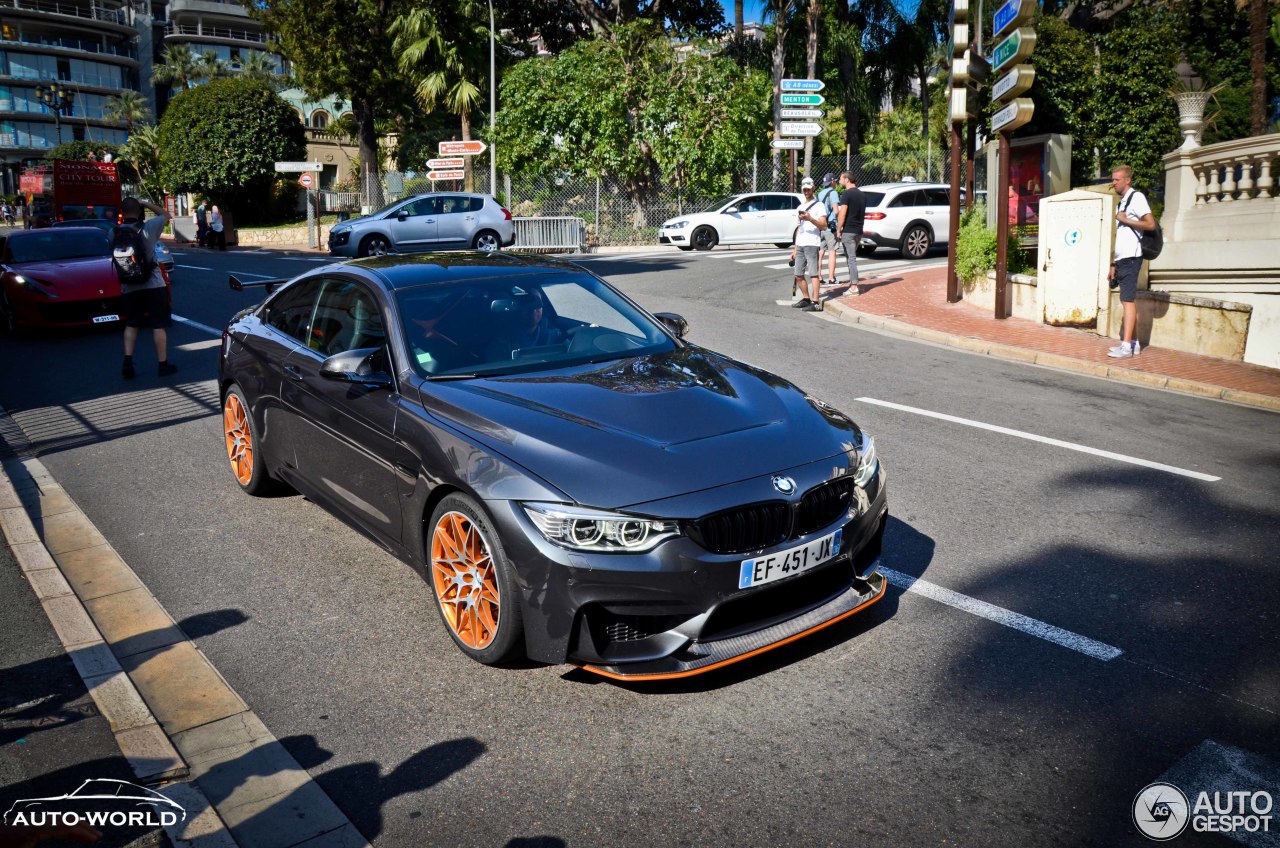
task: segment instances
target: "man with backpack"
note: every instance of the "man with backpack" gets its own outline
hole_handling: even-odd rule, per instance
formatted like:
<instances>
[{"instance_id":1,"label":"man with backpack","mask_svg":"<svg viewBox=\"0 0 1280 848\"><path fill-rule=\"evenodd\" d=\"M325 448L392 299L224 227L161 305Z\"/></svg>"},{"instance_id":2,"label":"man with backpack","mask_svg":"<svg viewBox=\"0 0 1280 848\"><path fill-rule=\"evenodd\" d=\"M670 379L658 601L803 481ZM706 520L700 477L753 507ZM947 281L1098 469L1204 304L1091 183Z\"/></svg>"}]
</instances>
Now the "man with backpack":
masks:
<instances>
[{"instance_id":1,"label":"man with backpack","mask_svg":"<svg viewBox=\"0 0 1280 848\"><path fill-rule=\"evenodd\" d=\"M195 211L194 216L196 227L196 242L198 246L205 247L208 230L208 213L206 201L202 200L199 204Z\"/></svg>"},{"instance_id":2,"label":"man with backpack","mask_svg":"<svg viewBox=\"0 0 1280 848\"><path fill-rule=\"evenodd\" d=\"M1114 286L1119 288L1123 314L1121 343L1108 351L1110 358L1126 358L1136 356L1142 347L1136 337L1136 292L1143 259L1141 233L1156 231L1157 225L1148 202L1144 195L1132 188L1133 169L1125 164L1112 170L1112 188L1121 197L1116 217L1116 230L1114 244L1114 258L1108 276Z\"/></svg>"},{"instance_id":3,"label":"man with backpack","mask_svg":"<svg viewBox=\"0 0 1280 848\"><path fill-rule=\"evenodd\" d=\"M167 209L150 202L131 197L124 199L121 205L122 224L115 228L112 245L115 269L122 288L122 310L125 322L122 376L129 380L136 376L133 358L139 329L151 327L158 363L158 376L167 376L176 372L178 368L167 360L167 329L171 323L169 292L162 272L155 258L155 247L169 219ZM144 222L144 208L152 211L153 217Z\"/></svg>"},{"instance_id":4,"label":"man with backpack","mask_svg":"<svg viewBox=\"0 0 1280 848\"><path fill-rule=\"evenodd\" d=\"M835 233L837 216L837 208L840 202L838 193L833 185L836 179L834 173L826 173L823 178L821 191L817 193L817 199L822 202L825 208L828 225L820 234L822 244L818 264L820 269L822 262L821 253L825 253L827 262L828 274L824 285L833 286L837 285L836 274L836 261L838 241Z\"/></svg>"}]
</instances>

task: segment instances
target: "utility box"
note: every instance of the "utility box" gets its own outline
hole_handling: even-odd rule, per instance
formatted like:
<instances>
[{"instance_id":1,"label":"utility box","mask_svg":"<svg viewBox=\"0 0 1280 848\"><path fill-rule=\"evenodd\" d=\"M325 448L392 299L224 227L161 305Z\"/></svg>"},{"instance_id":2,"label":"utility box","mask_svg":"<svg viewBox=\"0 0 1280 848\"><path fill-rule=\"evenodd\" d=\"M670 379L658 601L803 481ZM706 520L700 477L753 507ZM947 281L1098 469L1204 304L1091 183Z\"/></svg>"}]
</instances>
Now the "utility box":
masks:
<instances>
[{"instance_id":1,"label":"utility box","mask_svg":"<svg viewBox=\"0 0 1280 848\"><path fill-rule=\"evenodd\" d=\"M1039 205L1038 286L1043 300L1045 324L1093 328L1106 326L1109 291L1108 273L1113 252L1114 202L1111 196L1078 189L1042 199Z\"/></svg>"}]
</instances>

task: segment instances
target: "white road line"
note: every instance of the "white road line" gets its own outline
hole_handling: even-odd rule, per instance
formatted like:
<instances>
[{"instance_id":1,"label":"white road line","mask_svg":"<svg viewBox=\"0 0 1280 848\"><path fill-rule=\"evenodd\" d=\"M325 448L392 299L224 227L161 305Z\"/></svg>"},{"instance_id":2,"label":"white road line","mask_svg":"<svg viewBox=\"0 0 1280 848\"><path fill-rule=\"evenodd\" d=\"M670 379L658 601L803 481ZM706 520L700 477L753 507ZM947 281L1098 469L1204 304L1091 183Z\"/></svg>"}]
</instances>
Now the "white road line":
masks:
<instances>
[{"instance_id":1,"label":"white road line","mask_svg":"<svg viewBox=\"0 0 1280 848\"><path fill-rule=\"evenodd\" d=\"M255 272L233 271L226 272L237 277L247 276L258 277L266 279L270 279L274 277L274 275L268 275Z\"/></svg>"},{"instance_id":2,"label":"white road line","mask_svg":"<svg viewBox=\"0 0 1280 848\"><path fill-rule=\"evenodd\" d=\"M175 267L193 270L209 271L213 271L215 269L201 266L194 266L182 264L176 264L175 262Z\"/></svg>"},{"instance_id":3,"label":"white road line","mask_svg":"<svg viewBox=\"0 0 1280 848\"><path fill-rule=\"evenodd\" d=\"M735 262L742 264L750 264L768 262L788 256L787 252L778 253L774 251L771 255L760 257L756 257L744 259L736 259Z\"/></svg>"},{"instance_id":4,"label":"white road line","mask_svg":"<svg viewBox=\"0 0 1280 848\"><path fill-rule=\"evenodd\" d=\"M179 322L184 324L204 331L214 336L221 337L222 331L209 326L181 316L175 315L171 315L172 320Z\"/></svg>"},{"instance_id":5,"label":"white road line","mask_svg":"<svg viewBox=\"0 0 1280 848\"><path fill-rule=\"evenodd\" d=\"M695 254L699 257L713 259L721 259L757 255L764 253L771 253L776 254L781 249L776 248L761 248L742 250L735 249L731 250L704 252L699 252Z\"/></svg>"},{"instance_id":6,"label":"white road line","mask_svg":"<svg viewBox=\"0 0 1280 848\"><path fill-rule=\"evenodd\" d=\"M861 396L858 401L986 430L1123 462L1209 482L1220 481L1220 477L1073 443L999 426L922 409Z\"/></svg>"},{"instance_id":7,"label":"white road line","mask_svg":"<svg viewBox=\"0 0 1280 848\"><path fill-rule=\"evenodd\" d=\"M1023 615L953 591L921 579L880 566L880 571L890 583L906 591L918 594L977 616L1059 645L1105 662L1121 656L1124 652L1112 646Z\"/></svg>"},{"instance_id":8,"label":"white road line","mask_svg":"<svg viewBox=\"0 0 1280 848\"><path fill-rule=\"evenodd\" d=\"M177 350L188 352L214 348L220 346L222 340L215 338L190 343L177 346Z\"/></svg>"},{"instance_id":9,"label":"white road line","mask_svg":"<svg viewBox=\"0 0 1280 848\"><path fill-rule=\"evenodd\" d=\"M342 258L314 257L276 257L284 261L322 262L326 263L338 261L342 261Z\"/></svg>"}]
</instances>

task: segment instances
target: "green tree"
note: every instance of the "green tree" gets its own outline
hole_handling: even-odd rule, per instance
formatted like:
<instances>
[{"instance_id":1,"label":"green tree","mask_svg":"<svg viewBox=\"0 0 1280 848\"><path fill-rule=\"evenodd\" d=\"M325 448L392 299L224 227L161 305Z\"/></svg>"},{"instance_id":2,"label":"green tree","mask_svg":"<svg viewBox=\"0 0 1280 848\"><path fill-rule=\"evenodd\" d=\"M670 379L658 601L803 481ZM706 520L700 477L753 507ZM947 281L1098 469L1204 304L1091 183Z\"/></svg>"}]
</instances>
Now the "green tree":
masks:
<instances>
[{"instance_id":1,"label":"green tree","mask_svg":"<svg viewBox=\"0 0 1280 848\"><path fill-rule=\"evenodd\" d=\"M263 80L274 90L278 92L289 86L289 76L278 71L276 61L268 54L258 51L252 51L242 58L240 62L240 74L244 76Z\"/></svg>"},{"instance_id":2,"label":"green tree","mask_svg":"<svg viewBox=\"0 0 1280 848\"><path fill-rule=\"evenodd\" d=\"M301 159L305 154L305 133L295 111L261 80L239 77L215 80L175 96L159 124L160 180L173 191L190 191L227 200L226 205L237 212L243 222L260 219L270 185L276 176L273 165L274 161Z\"/></svg>"},{"instance_id":3,"label":"green tree","mask_svg":"<svg viewBox=\"0 0 1280 848\"><path fill-rule=\"evenodd\" d=\"M154 199L162 197L167 193L160 178L160 155L159 130L156 125L140 124L133 128L125 145L121 147L117 159L122 165L132 168L142 186L144 195Z\"/></svg>"},{"instance_id":4,"label":"green tree","mask_svg":"<svg viewBox=\"0 0 1280 848\"><path fill-rule=\"evenodd\" d=\"M184 90L190 89L196 80L200 78L200 67L198 61L186 45L168 45L164 50L161 62L153 66L153 79L158 83L180 86Z\"/></svg>"},{"instance_id":5,"label":"green tree","mask_svg":"<svg viewBox=\"0 0 1280 848\"><path fill-rule=\"evenodd\" d=\"M413 108L412 87L394 60L394 39L389 30L391 22L414 7L410 0L262 0L249 6L250 15L262 22L279 52L289 59L296 81L311 98L318 100L337 95L350 102L358 136L362 202L367 205L379 204L382 199L379 181L380 163L377 152L377 120Z\"/></svg>"},{"instance_id":6,"label":"green tree","mask_svg":"<svg viewBox=\"0 0 1280 848\"><path fill-rule=\"evenodd\" d=\"M90 155L97 156L104 148L112 153L114 157L118 149L115 145L92 141L70 141L54 147L43 157L49 161L58 160L87 161Z\"/></svg>"},{"instance_id":7,"label":"green tree","mask_svg":"<svg viewBox=\"0 0 1280 848\"><path fill-rule=\"evenodd\" d=\"M614 28L615 40L584 40L555 57L527 59L512 66L502 80L497 130L498 154L502 166L526 177L568 173L615 176L626 188L635 208L635 226L640 227L660 176L707 192L728 190L732 163L749 156L767 133L768 77L697 50L681 54L651 25L633 25Z\"/></svg>"},{"instance_id":8,"label":"green tree","mask_svg":"<svg viewBox=\"0 0 1280 848\"><path fill-rule=\"evenodd\" d=\"M150 116L150 111L146 98L139 93L126 90L115 96L108 97L103 108L103 115L106 120L114 122L124 122L127 132L132 133L135 122L146 121Z\"/></svg>"},{"instance_id":9,"label":"green tree","mask_svg":"<svg viewBox=\"0 0 1280 848\"><path fill-rule=\"evenodd\" d=\"M920 127L919 118L921 108L918 100L911 98L887 114L883 115L862 146L862 152L866 169L879 173L888 179L895 180L905 176L925 177L928 154L928 142Z\"/></svg>"}]
</instances>

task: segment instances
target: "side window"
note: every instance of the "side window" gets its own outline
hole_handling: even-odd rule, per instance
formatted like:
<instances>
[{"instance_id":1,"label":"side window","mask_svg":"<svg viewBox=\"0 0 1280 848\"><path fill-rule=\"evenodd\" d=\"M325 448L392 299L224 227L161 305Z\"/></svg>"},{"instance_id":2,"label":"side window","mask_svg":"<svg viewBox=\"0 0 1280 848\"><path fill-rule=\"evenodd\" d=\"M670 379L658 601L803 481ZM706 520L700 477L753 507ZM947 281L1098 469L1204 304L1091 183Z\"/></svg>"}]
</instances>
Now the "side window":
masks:
<instances>
[{"instance_id":1,"label":"side window","mask_svg":"<svg viewBox=\"0 0 1280 848\"><path fill-rule=\"evenodd\" d=\"M414 217L439 214L439 205L440 199L436 197L426 197L418 200L406 205L401 211L406 212L410 217Z\"/></svg>"},{"instance_id":2,"label":"side window","mask_svg":"<svg viewBox=\"0 0 1280 848\"><path fill-rule=\"evenodd\" d=\"M734 203L740 213L756 212L763 211L764 208L762 196L748 196L740 199Z\"/></svg>"},{"instance_id":3,"label":"side window","mask_svg":"<svg viewBox=\"0 0 1280 848\"><path fill-rule=\"evenodd\" d=\"M765 207L766 211L789 211L797 209L799 205L799 200L789 195L779 194L765 195Z\"/></svg>"},{"instance_id":4,"label":"side window","mask_svg":"<svg viewBox=\"0 0 1280 848\"><path fill-rule=\"evenodd\" d=\"M925 189L928 204L932 206L949 206L950 202L950 194L947 189L937 188Z\"/></svg>"},{"instance_id":5,"label":"side window","mask_svg":"<svg viewBox=\"0 0 1280 848\"><path fill-rule=\"evenodd\" d=\"M302 343L306 343L315 302L320 286L319 281L308 280L287 287L267 304L265 320L268 325Z\"/></svg>"},{"instance_id":6,"label":"side window","mask_svg":"<svg viewBox=\"0 0 1280 848\"><path fill-rule=\"evenodd\" d=\"M440 214L456 214L465 212L469 210L469 198L458 196L447 196L440 198L441 204Z\"/></svg>"},{"instance_id":7,"label":"side window","mask_svg":"<svg viewBox=\"0 0 1280 848\"><path fill-rule=\"evenodd\" d=\"M362 285L351 280L327 279L316 308L307 343L308 347L327 357L344 351L385 345L386 335L382 314L372 293Z\"/></svg>"},{"instance_id":8,"label":"side window","mask_svg":"<svg viewBox=\"0 0 1280 848\"><path fill-rule=\"evenodd\" d=\"M471 197L470 199L469 212L477 212L481 211L484 205L484 197Z\"/></svg>"},{"instance_id":9,"label":"side window","mask_svg":"<svg viewBox=\"0 0 1280 848\"><path fill-rule=\"evenodd\" d=\"M912 190L910 191L905 191L896 196L889 204L889 208L898 208L911 207L917 205L917 196L920 192Z\"/></svg>"}]
</instances>

